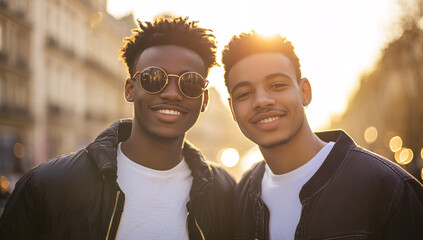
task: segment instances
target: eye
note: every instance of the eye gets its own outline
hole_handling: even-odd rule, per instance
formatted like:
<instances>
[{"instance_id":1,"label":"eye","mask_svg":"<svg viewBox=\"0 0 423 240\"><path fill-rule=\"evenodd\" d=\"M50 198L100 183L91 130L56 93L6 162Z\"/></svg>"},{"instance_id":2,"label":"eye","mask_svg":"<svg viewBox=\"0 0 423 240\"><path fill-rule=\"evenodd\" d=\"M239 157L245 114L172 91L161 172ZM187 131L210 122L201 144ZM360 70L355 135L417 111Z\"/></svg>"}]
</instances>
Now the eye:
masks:
<instances>
[{"instance_id":1,"label":"eye","mask_svg":"<svg viewBox=\"0 0 423 240\"><path fill-rule=\"evenodd\" d=\"M283 82L275 82L271 84L270 88L273 89L277 89L275 90L281 89L287 86L287 84Z\"/></svg>"},{"instance_id":2,"label":"eye","mask_svg":"<svg viewBox=\"0 0 423 240\"><path fill-rule=\"evenodd\" d=\"M235 100L243 100L247 98L251 95L251 92L247 91L242 92L240 93L235 95Z\"/></svg>"}]
</instances>

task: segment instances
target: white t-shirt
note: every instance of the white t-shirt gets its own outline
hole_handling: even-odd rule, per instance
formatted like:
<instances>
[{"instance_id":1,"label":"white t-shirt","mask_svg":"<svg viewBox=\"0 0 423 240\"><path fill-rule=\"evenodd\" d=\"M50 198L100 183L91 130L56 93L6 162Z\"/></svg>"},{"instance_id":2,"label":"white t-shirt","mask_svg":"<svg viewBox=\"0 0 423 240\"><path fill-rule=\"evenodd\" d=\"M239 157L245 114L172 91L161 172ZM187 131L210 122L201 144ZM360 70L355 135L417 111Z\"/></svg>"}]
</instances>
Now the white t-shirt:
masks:
<instances>
[{"instance_id":1,"label":"white t-shirt","mask_svg":"<svg viewBox=\"0 0 423 240\"><path fill-rule=\"evenodd\" d=\"M262 181L262 197L270 212L270 218L269 227L270 239L277 240L283 240L294 239L297 226L300 218L302 207L299 197L299 193L303 186L317 171L333 148L334 142L329 142L308 162L302 166L290 172L284 174L276 175L272 172L268 165L265 166L265 172Z\"/></svg>"},{"instance_id":2,"label":"white t-shirt","mask_svg":"<svg viewBox=\"0 0 423 240\"><path fill-rule=\"evenodd\" d=\"M119 144L117 152L117 181L125 196L125 203L123 212L116 239L120 240L163 239L177 240L188 239L188 235L186 226L187 216L186 204L189 200L189 194L192 184L192 174L187 164L184 159L176 166L169 170L156 170L145 167L134 162L125 156L121 150L121 144Z\"/></svg>"}]
</instances>

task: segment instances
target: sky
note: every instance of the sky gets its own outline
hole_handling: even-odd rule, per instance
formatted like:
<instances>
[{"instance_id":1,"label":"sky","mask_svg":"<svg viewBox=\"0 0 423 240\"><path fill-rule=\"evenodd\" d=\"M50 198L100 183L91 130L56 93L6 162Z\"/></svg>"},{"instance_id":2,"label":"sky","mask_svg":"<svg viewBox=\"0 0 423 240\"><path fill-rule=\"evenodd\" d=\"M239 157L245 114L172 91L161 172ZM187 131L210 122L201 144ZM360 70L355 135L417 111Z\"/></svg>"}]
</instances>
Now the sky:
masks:
<instances>
[{"instance_id":1,"label":"sky","mask_svg":"<svg viewBox=\"0 0 423 240\"><path fill-rule=\"evenodd\" d=\"M221 63L221 52L233 35L254 30L264 35L279 34L291 41L300 60L302 75L308 78L311 84L313 92L313 100L306 110L309 122L313 130L321 130L326 128L330 122L331 116L342 114L348 103L349 98L359 86L360 76L371 70L380 55L381 50L396 36L395 24L399 11L396 0L352 0L348 1L332 0L260 0L217 0L213 1L193 0L158 0L152 1L130 0L108 0L108 12L118 18L131 12L141 21L152 21L155 16L167 13L176 16L187 16L192 20L199 21L199 26L213 30L218 42L218 63ZM223 79L223 67L214 67L208 77L209 85L217 88L226 102L228 95Z\"/></svg>"}]
</instances>

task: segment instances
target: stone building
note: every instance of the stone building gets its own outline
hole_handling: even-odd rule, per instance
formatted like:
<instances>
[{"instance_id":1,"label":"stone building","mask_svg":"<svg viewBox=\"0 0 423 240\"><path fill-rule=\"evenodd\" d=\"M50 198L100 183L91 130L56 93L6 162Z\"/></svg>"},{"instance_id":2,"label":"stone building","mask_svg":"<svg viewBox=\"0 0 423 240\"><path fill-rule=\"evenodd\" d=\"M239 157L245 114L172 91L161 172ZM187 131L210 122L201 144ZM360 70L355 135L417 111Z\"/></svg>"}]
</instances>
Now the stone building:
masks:
<instances>
[{"instance_id":1,"label":"stone building","mask_svg":"<svg viewBox=\"0 0 423 240\"><path fill-rule=\"evenodd\" d=\"M119 118L131 117L132 113L131 105L125 102L123 94L123 85L127 76L124 64L118 60L122 39L131 34L131 29L136 27L132 14L119 20L107 13L106 8L107 0L0 0L0 175L8 175L25 171L54 156L75 150L85 145L94 139L100 131Z\"/></svg>"}]
</instances>

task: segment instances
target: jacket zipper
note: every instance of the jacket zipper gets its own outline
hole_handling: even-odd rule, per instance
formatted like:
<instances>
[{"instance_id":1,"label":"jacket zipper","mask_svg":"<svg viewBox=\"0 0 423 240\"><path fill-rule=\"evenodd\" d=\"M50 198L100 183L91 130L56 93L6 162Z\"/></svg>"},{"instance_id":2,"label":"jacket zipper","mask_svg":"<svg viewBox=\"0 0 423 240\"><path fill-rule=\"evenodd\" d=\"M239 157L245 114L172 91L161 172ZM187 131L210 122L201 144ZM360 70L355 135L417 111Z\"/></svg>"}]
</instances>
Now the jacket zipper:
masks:
<instances>
[{"instance_id":1,"label":"jacket zipper","mask_svg":"<svg viewBox=\"0 0 423 240\"><path fill-rule=\"evenodd\" d=\"M206 240L205 239L204 235L197 221L197 219L195 215L194 220L195 224L197 228L201 235L202 239L202 240ZM188 225L189 213L188 211L187 216L186 227L188 238L189 240L190 238L189 230Z\"/></svg>"},{"instance_id":2,"label":"jacket zipper","mask_svg":"<svg viewBox=\"0 0 423 240\"><path fill-rule=\"evenodd\" d=\"M114 207L110 221L106 237L106 240L110 239L109 238L110 233L112 225L116 211L117 210L117 206L119 198L121 191L117 191Z\"/></svg>"},{"instance_id":3,"label":"jacket zipper","mask_svg":"<svg viewBox=\"0 0 423 240\"><path fill-rule=\"evenodd\" d=\"M195 224L199 231L201 235L202 239L202 240L206 240L205 239L204 235L197 221L196 215L194 219L195 220Z\"/></svg>"}]
</instances>

